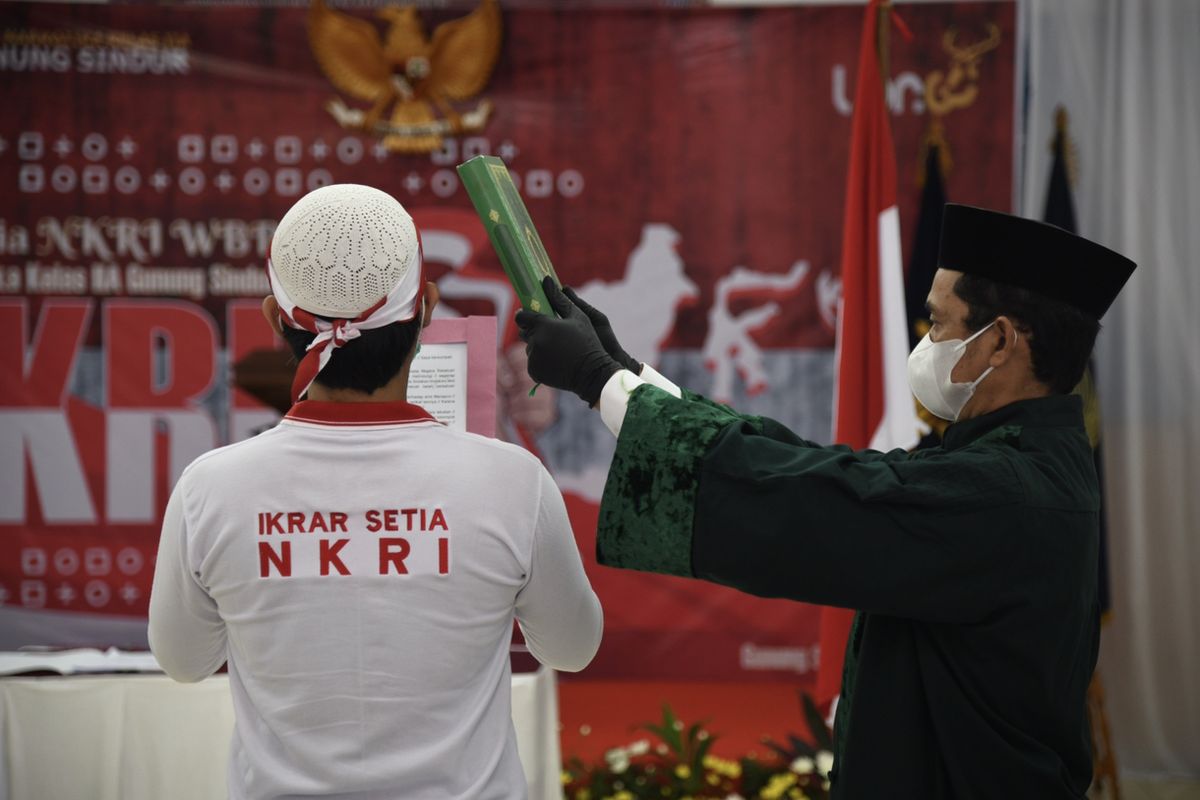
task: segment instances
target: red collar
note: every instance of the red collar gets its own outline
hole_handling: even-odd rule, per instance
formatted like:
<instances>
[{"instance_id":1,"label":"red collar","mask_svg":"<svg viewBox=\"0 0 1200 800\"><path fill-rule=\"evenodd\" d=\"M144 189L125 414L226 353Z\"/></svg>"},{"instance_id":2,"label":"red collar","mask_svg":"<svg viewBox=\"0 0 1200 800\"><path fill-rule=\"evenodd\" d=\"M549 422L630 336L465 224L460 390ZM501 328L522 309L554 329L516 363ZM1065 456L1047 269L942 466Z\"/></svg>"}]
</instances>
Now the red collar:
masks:
<instances>
[{"instance_id":1,"label":"red collar","mask_svg":"<svg viewBox=\"0 0 1200 800\"><path fill-rule=\"evenodd\" d=\"M285 420L333 426L359 426L405 424L424 422L437 422L435 418L419 406L402 401L386 402L358 402L348 403L306 400L301 400L293 405L286 415Z\"/></svg>"}]
</instances>

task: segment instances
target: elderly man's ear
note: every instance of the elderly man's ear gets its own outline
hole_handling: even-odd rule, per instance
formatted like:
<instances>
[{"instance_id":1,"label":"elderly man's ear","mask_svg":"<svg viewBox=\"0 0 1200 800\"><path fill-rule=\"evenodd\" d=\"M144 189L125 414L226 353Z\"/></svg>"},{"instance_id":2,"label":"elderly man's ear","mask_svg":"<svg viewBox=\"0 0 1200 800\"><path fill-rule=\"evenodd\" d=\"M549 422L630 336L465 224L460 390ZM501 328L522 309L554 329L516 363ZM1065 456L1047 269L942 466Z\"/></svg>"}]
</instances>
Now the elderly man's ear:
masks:
<instances>
[{"instance_id":1,"label":"elderly man's ear","mask_svg":"<svg viewBox=\"0 0 1200 800\"><path fill-rule=\"evenodd\" d=\"M273 295L267 295L262 302L262 312L265 318L272 329L277 335L282 336L282 328L279 316L279 306L277 301Z\"/></svg>"}]
</instances>

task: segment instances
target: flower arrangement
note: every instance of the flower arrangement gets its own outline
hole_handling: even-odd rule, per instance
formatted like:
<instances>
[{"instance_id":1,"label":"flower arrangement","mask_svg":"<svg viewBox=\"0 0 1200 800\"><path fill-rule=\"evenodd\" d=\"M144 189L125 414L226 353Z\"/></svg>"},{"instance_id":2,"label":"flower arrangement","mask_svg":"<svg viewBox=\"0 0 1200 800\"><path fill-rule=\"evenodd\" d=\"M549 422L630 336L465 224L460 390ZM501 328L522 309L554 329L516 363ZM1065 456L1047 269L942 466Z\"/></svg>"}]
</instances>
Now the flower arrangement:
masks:
<instances>
[{"instance_id":1,"label":"flower arrangement","mask_svg":"<svg viewBox=\"0 0 1200 800\"><path fill-rule=\"evenodd\" d=\"M696 800L715 798L723 800L828 800L829 791L828 773L833 761L833 744L829 731L810 697L802 694L802 702L812 741L789 734L787 744L764 741L771 754L761 760L751 754L735 760L724 759L709 753L715 739L700 722L686 725L664 704L661 724L647 723L638 727L658 741L646 737L607 751L602 763L590 765L575 757L565 764L562 776L565 800Z\"/></svg>"}]
</instances>

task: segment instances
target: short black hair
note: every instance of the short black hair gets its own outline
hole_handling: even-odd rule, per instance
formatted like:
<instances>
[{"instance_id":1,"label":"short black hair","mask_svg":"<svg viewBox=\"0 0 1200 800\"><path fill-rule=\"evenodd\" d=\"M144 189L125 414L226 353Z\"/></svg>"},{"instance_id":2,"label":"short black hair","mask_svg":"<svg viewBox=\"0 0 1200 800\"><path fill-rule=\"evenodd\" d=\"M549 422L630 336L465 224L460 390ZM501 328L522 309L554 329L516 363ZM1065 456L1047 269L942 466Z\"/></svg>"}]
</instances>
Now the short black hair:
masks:
<instances>
[{"instance_id":1,"label":"short black hair","mask_svg":"<svg viewBox=\"0 0 1200 800\"><path fill-rule=\"evenodd\" d=\"M417 341L421 327L421 318L395 323L380 328L361 331L360 336L346 343L334 352L327 365L318 375L315 382L329 389L348 389L370 393L384 386L398 374ZM298 361L303 358L309 345L315 337L313 333L283 325L283 337Z\"/></svg>"},{"instance_id":2,"label":"short black hair","mask_svg":"<svg viewBox=\"0 0 1200 800\"><path fill-rule=\"evenodd\" d=\"M1028 338L1035 378L1057 394L1068 394L1078 385L1087 367L1100 326L1095 317L1075 307L1022 288L998 282L965 272L955 283L954 293L968 305L966 325L970 332L976 332L1000 316L1009 317L1017 329Z\"/></svg>"}]
</instances>

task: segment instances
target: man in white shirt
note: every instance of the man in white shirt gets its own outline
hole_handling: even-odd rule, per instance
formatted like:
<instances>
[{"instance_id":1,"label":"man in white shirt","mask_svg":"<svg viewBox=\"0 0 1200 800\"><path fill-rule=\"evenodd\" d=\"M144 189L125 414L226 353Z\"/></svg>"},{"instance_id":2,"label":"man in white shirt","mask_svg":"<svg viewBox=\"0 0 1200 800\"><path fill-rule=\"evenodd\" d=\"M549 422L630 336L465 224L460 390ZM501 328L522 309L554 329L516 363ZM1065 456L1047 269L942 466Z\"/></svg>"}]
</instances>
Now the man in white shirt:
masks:
<instances>
[{"instance_id":1,"label":"man in white shirt","mask_svg":"<svg viewBox=\"0 0 1200 800\"><path fill-rule=\"evenodd\" d=\"M447 428L405 400L409 367L438 296L435 284L424 282L418 233L408 213L388 194L363 186L338 184L308 193L285 215L274 236L268 266L272 295L264 300L264 315L300 357L291 409L276 429L203 455L183 471L165 514L150 606L150 644L165 672L180 681L202 680L227 662L236 715L228 779L230 798L320 797L365 800L380 798L524 798L527 793L511 720L509 646L515 616L534 655L550 667L575 672L590 663L602 633L602 609L585 576L561 496L540 461L519 447Z\"/></svg>"}]
</instances>

